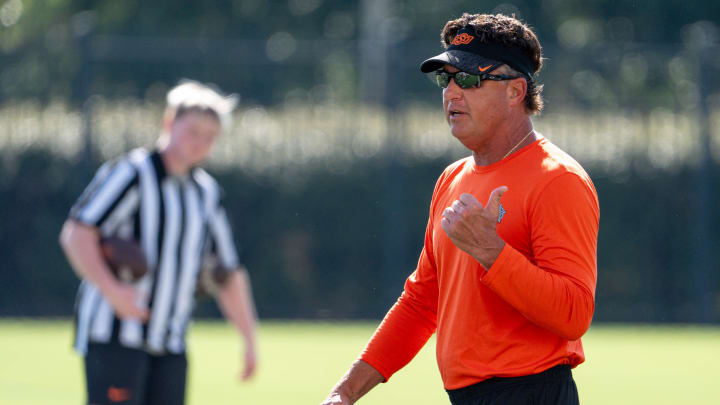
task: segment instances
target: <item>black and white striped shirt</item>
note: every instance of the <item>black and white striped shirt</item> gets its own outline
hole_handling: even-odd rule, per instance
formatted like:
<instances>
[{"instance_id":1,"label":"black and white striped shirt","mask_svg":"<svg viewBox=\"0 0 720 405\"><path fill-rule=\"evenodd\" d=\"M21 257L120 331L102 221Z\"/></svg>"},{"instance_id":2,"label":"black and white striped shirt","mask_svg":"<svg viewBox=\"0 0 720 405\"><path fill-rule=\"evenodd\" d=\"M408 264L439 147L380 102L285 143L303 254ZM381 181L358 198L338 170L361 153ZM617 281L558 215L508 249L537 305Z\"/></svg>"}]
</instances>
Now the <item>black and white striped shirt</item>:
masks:
<instances>
[{"instance_id":1,"label":"black and white striped shirt","mask_svg":"<svg viewBox=\"0 0 720 405\"><path fill-rule=\"evenodd\" d=\"M202 169L194 168L186 176L174 176L167 173L159 153L137 148L124 156L102 166L71 211L70 217L74 220L98 228L102 236L114 235L137 240L142 247L148 262L149 273L135 283L142 296L147 297L140 305L150 309L150 318L146 325L136 320L119 320L108 301L92 283L85 281L81 283L76 304L76 332L75 347L81 354L86 352L88 342L106 343L115 340L124 346L143 349L155 353L183 353L185 349L185 334L194 304L195 287L204 254L213 251L225 268L237 268L239 264L237 252L225 211L221 204L221 189L213 178Z\"/></svg>"}]
</instances>

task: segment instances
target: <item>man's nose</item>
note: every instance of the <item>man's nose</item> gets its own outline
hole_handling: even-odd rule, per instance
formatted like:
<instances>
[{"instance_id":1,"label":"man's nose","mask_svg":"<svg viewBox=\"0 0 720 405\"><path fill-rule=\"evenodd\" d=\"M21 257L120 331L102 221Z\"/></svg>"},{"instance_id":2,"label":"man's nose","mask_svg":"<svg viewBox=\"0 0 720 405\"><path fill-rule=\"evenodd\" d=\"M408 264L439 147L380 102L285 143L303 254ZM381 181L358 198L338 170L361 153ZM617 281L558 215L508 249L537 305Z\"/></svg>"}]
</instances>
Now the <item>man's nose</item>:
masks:
<instances>
[{"instance_id":1,"label":"man's nose","mask_svg":"<svg viewBox=\"0 0 720 405\"><path fill-rule=\"evenodd\" d=\"M454 77L449 80L448 86L443 90L443 100L450 100L458 98L461 93L461 89L455 81Z\"/></svg>"}]
</instances>

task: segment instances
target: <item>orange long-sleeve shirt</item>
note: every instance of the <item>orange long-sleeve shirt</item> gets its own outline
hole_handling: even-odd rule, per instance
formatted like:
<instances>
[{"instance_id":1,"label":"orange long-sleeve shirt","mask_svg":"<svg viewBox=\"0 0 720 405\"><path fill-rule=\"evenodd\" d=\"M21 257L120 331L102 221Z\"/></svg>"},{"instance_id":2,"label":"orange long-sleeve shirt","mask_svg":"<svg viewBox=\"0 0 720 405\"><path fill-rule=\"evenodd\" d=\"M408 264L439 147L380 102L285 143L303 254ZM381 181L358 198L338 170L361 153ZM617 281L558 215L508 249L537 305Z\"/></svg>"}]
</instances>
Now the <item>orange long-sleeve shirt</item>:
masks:
<instances>
[{"instance_id":1,"label":"orange long-sleeve shirt","mask_svg":"<svg viewBox=\"0 0 720 405\"><path fill-rule=\"evenodd\" d=\"M559 364L577 365L585 360L580 338L589 327L593 315L596 278L596 250L599 219L599 206L596 192L590 178L578 163L543 137L508 157L489 166L476 166L471 156L450 165L439 178L433 193L424 246L416 269L405 283L405 290L378 328L360 357L375 368L387 379L411 360L433 333L437 330L437 361L446 390L461 388L495 376L506 377L534 374ZM463 193L470 193L485 204L492 190L503 185L509 189L501 198L501 216L496 231L507 244L492 266L486 270L472 257L455 246L441 227L442 211Z\"/></svg>"}]
</instances>

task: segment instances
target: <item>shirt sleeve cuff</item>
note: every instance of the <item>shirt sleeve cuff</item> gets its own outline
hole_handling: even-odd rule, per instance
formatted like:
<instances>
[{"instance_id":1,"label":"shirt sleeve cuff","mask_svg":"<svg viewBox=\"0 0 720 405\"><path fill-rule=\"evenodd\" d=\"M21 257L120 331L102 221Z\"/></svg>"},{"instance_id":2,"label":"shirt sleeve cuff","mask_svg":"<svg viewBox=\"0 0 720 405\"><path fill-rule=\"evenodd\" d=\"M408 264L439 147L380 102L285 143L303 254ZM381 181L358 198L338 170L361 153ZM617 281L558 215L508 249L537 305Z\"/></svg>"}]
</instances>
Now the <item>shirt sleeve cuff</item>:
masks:
<instances>
[{"instance_id":1,"label":"shirt sleeve cuff","mask_svg":"<svg viewBox=\"0 0 720 405\"><path fill-rule=\"evenodd\" d=\"M392 376L393 372L380 366L382 362L365 352L366 353L362 353L359 359L367 363L382 375L384 379L383 383L387 382L391 376Z\"/></svg>"},{"instance_id":2,"label":"shirt sleeve cuff","mask_svg":"<svg viewBox=\"0 0 720 405\"><path fill-rule=\"evenodd\" d=\"M511 271L521 263L527 261L524 255L515 249L507 243L506 243L500 254L489 269L484 274L481 278L481 281L488 286L492 286L496 280L503 277L507 278L508 274L503 274Z\"/></svg>"}]
</instances>

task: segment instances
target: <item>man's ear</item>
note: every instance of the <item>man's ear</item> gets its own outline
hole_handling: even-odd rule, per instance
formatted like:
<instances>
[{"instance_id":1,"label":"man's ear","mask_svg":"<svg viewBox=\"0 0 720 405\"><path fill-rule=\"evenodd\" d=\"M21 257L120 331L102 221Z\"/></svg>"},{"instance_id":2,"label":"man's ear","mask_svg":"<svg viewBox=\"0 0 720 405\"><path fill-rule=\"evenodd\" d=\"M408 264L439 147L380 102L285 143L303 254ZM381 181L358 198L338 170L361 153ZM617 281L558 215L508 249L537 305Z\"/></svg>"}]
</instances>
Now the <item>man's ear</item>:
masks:
<instances>
[{"instance_id":1,"label":"man's ear","mask_svg":"<svg viewBox=\"0 0 720 405\"><path fill-rule=\"evenodd\" d=\"M522 78L508 80L507 93L508 98L510 106L520 105L524 104L526 93L527 95L527 88L528 86L526 80Z\"/></svg>"},{"instance_id":2,"label":"man's ear","mask_svg":"<svg viewBox=\"0 0 720 405\"><path fill-rule=\"evenodd\" d=\"M175 116L176 111L171 109L166 109L163 115L162 126L163 132L165 132L169 134L171 131Z\"/></svg>"}]
</instances>

